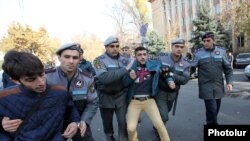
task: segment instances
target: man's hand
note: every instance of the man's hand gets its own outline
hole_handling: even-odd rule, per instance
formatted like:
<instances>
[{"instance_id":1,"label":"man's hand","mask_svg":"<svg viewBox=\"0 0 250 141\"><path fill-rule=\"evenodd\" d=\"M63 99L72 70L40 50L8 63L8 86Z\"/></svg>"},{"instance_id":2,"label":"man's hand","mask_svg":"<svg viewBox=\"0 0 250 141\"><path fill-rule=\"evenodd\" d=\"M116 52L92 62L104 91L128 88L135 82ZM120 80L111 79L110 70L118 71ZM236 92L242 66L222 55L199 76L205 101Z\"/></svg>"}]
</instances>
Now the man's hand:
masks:
<instances>
[{"instance_id":1,"label":"man's hand","mask_svg":"<svg viewBox=\"0 0 250 141\"><path fill-rule=\"evenodd\" d=\"M4 130L8 132L15 132L18 128L22 122L22 120L20 119L16 119L10 120L10 118L8 117L4 117L2 120L2 125Z\"/></svg>"},{"instance_id":2,"label":"man's hand","mask_svg":"<svg viewBox=\"0 0 250 141\"><path fill-rule=\"evenodd\" d=\"M76 122L73 122L69 124L66 129L62 135L63 137L67 138L71 138L76 134L78 129L77 124Z\"/></svg>"},{"instance_id":3,"label":"man's hand","mask_svg":"<svg viewBox=\"0 0 250 141\"><path fill-rule=\"evenodd\" d=\"M175 89L176 87L175 82L174 81L170 81L169 83L168 81L168 84L171 89Z\"/></svg>"},{"instance_id":4,"label":"man's hand","mask_svg":"<svg viewBox=\"0 0 250 141\"><path fill-rule=\"evenodd\" d=\"M84 137L87 127L87 124L83 121L80 122L80 128L79 126L80 132L82 137Z\"/></svg>"},{"instance_id":5,"label":"man's hand","mask_svg":"<svg viewBox=\"0 0 250 141\"><path fill-rule=\"evenodd\" d=\"M135 60L133 57L130 62L126 67L126 70L130 70Z\"/></svg>"},{"instance_id":6,"label":"man's hand","mask_svg":"<svg viewBox=\"0 0 250 141\"><path fill-rule=\"evenodd\" d=\"M135 80L137 76L136 75L135 71L133 70L131 70L129 74L131 79Z\"/></svg>"},{"instance_id":7,"label":"man's hand","mask_svg":"<svg viewBox=\"0 0 250 141\"><path fill-rule=\"evenodd\" d=\"M160 70L161 75L163 76L167 76L168 75L170 71L168 67L162 67Z\"/></svg>"},{"instance_id":8,"label":"man's hand","mask_svg":"<svg viewBox=\"0 0 250 141\"><path fill-rule=\"evenodd\" d=\"M227 89L228 91L232 91L233 89L233 88L232 84L227 84Z\"/></svg>"}]
</instances>

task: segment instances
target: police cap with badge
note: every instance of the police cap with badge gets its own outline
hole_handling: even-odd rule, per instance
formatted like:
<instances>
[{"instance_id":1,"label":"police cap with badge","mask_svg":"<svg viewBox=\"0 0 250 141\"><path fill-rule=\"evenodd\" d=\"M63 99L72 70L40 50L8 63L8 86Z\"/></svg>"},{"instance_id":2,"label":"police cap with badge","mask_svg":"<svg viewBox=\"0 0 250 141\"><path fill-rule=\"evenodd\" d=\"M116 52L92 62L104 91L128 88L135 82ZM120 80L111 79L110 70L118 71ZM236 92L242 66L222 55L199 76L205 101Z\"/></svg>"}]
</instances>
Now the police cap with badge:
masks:
<instances>
[{"instance_id":1,"label":"police cap with badge","mask_svg":"<svg viewBox=\"0 0 250 141\"><path fill-rule=\"evenodd\" d=\"M210 32L206 32L202 37L202 41L203 40L206 38L212 38L214 41L214 33L209 31Z\"/></svg>"},{"instance_id":2,"label":"police cap with badge","mask_svg":"<svg viewBox=\"0 0 250 141\"><path fill-rule=\"evenodd\" d=\"M185 40L182 38L175 38L175 39L171 41L172 46L173 45L184 46L185 44Z\"/></svg>"},{"instance_id":3,"label":"police cap with badge","mask_svg":"<svg viewBox=\"0 0 250 141\"><path fill-rule=\"evenodd\" d=\"M122 49L129 49L129 46L125 45L127 46L123 46Z\"/></svg>"},{"instance_id":4,"label":"police cap with badge","mask_svg":"<svg viewBox=\"0 0 250 141\"><path fill-rule=\"evenodd\" d=\"M56 50L56 54L58 55L62 55L60 54L65 50L77 50L80 54L83 53L83 49L82 51L81 47L79 43L67 43L69 44L65 44L60 47Z\"/></svg>"},{"instance_id":5,"label":"police cap with badge","mask_svg":"<svg viewBox=\"0 0 250 141\"><path fill-rule=\"evenodd\" d=\"M118 37L114 36L110 36L105 40L104 45L106 47L113 43L119 43L119 41Z\"/></svg>"}]
</instances>

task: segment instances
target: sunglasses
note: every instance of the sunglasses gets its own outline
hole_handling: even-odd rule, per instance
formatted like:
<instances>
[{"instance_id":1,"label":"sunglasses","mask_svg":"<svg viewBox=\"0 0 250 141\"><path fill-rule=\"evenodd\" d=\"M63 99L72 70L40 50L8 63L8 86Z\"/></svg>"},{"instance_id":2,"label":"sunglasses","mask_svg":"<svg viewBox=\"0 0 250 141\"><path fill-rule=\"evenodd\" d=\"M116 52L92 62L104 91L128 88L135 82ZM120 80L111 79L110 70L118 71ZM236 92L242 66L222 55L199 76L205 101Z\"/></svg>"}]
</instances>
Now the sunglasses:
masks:
<instances>
[{"instance_id":1,"label":"sunglasses","mask_svg":"<svg viewBox=\"0 0 250 141\"><path fill-rule=\"evenodd\" d=\"M113 47L119 48L119 45L109 45L110 48L115 48Z\"/></svg>"},{"instance_id":2,"label":"sunglasses","mask_svg":"<svg viewBox=\"0 0 250 141\"><path fill-rule=\"evenodd\" d=\"M185 47L183 46L175 45L175 48L179 48L183 49Z\"/></svg>"}]
</instances>

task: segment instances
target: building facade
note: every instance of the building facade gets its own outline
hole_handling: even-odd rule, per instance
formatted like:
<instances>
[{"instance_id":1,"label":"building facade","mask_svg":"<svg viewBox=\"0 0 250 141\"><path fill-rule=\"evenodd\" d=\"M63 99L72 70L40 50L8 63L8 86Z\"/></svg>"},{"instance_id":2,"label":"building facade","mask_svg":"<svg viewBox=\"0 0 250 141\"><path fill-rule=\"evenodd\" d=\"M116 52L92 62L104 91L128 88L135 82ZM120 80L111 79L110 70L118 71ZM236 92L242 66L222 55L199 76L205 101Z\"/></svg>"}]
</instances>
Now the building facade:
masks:
<instances>
[{"instance_id":1,"label":"building facade","mask_svg":"<svg viewBox=\"0 0 250 141\"><path fill-rule=\"evenodd\" d=\"M166 40L168 41L176 37L181 37L187 40L187 41L191 39L191 33L193 29L193 26L192 21L195 19L199 9L203 1L206 1L211 9L211 14L215 15L215 17L220 14L220 13L224 7L225 3L225 0L148 0L151 4L152 13L153 21L153 26L154 30ZM249 38L239 37L232 36L232 44L233 52L237 53L240 52L247 52L247 50L238 47L247 46L246 42L249 41ZM229 26L228 26L226 30L230 31L232 35L234 34L233 27ZM241 3L242 0L234 0L237 4ZM192 46L188 41L187 44L188 47L192 47Z\"/></svg>"}]
</instances>

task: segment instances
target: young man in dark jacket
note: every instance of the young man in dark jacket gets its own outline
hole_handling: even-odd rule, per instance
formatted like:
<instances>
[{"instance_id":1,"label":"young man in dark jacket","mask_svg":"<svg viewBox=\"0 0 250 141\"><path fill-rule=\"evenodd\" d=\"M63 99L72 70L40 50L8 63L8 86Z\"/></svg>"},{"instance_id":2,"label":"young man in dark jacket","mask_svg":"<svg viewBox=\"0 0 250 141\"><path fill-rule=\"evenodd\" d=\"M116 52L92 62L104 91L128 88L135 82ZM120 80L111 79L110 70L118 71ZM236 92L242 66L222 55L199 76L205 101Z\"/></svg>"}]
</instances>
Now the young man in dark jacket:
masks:
<instances>
[{"instance_id":1,"label":"young man in dark jacket","mask_svg":"<svg viewBox=\"0 0 250 141\"><path fill-rule=\"evenodd\" d=\"M168 133L161 119L161 117L154 98L158 92L158 85L160 69L160 64L158 60L148 60L148 52L146 48L142 47L137 47L135 50L135 56L136 60L132 65L130 73L123 77L123 85L128 87L128 100L129 102L127 114L127 124L128 136L130 141L138 141L137 130L137 125L139 117L141 112L145 112L153 123L159 134L161 141L170 141Z\"/></svg>"},{"instance_id":2,"label":"young man in dark jacket","mask_svg":"<svg viewBox=\"0 0 250 141\"><path fill-rule=\"evenodd\" d=\"M18 124L17 128L12 129L8 129L8 127L1 127L0 132L0 139L4 141L14 140L17 141L64 141L64 138L71 138L77 131L77 124L80 120L80 117L74 104L67 91L64 87L57 85L46 85L46 80L44 71L44 67L42 63L37 57L30 53L13 51L9 51L4 58L3 68L6 73L14 80L20 83L19 85L5 89L0 92L0 116L2 125L4 126L3 118L9 118L13 120ZM70 109L70 123L65 131L63 131L63 125L64 117L66 109ZM8 132L5 130L6 128Z\"/></svg>"}]
</instances>

